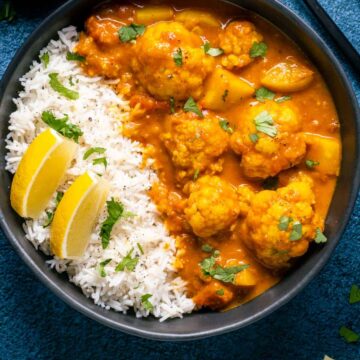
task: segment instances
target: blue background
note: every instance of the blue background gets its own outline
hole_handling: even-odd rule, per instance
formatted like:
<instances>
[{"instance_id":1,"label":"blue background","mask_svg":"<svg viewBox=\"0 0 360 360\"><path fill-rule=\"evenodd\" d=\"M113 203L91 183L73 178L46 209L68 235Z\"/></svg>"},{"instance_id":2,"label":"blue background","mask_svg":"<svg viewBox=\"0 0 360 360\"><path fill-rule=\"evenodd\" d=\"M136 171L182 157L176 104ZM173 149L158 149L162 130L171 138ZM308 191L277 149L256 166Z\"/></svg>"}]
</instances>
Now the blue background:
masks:
<instances>
[{"instance_id":1,"label":"blue background","mask_svg":"<svg viewBox=\"0 0 360 360\"><path fill-rule=\"evenodd\" d=\"M360 360L360 344L347 344L338 336L338 328L342 325L350 326L360 334L360 303L349 306L348 299L349 289L354 282L360 285L360 237L359 233L360 199L358 199L355 210L343 236L331 259L314 281L292 301L270 316L244 329L213 338L185 343L164 343L136 338L105 327L81 315L63 303L35 278L13 250L0 230L0 359L63 359L67 358L82 359L159 359L202 359L273 360L322 360L325 354L337 360ZM62 1L49 1L44 5L40 0L32 0L26 8L21 1L15 3L19 17L11 23L0 22L0 78L17 49L45 16ZM321 3L360 52L360 31L359 26L360 0L320 0ZM312 26L334 50L352 81L358 99L360 99L360 87L355 74L329 38L308 11L301 0L281 0L286 5Z\"/></svg>"}]
</instances>

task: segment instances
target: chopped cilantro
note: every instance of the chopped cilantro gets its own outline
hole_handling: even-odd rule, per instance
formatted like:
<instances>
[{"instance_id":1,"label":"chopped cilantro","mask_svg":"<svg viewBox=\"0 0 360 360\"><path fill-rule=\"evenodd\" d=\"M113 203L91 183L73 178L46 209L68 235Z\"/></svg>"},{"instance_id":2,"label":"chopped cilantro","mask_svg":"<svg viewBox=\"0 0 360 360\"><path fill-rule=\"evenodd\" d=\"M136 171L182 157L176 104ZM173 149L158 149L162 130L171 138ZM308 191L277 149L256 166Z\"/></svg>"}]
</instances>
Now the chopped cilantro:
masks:
<instances>
[{"instance_id":1,"label":"chopped cilantro","mask_svg":"<svg viewBox=\"0 0 360 360\"><path fill-rule=\"evenodd\" d=\"M49 83L52 89L54 90L63 96L71 100L75 100L79 98L79 93L70 89L66 88L59 80L58 77L59 73L50 73L49 76L50 80Z\"/></svg>"},{"instance_id":2,"label":"chopped cilantro","mask_svg":"<svg viewBox=\"0 0 360 360\"><path fill-rule=\"evenodd\" d=\"M257 100L261 102L265 102L265 100L273 100L275 96L275 93L274 93L268 89L264 87L260 87L262 88L257 89L255 93L255 96Z\"/></svg>"},{"instance_id":3,"label":"chopped cilantro","mask_svg":"<svg viewBox=\"0 0 360 360\"><path fill-rule=\"evenodd\" d=\"M43 228L45 228L49 226L50 226L51 222L52 223L54 215L54 212L50 211L46 211L47 219L45 223L43 224Z\"/></svg>"},{"instance_id":4,"label":"chopped cilantro","mask_svg":"<svg viewBox=\"0 0 360 360\"><path fill-rule=\"evenodd\" d=\"M305 161L306 166L310 169L313 169L314 167L319 165L320 164L319 162L308 159L308 160Z\"/></svg>"},{"instance_id":5,"label":"chopped cilantro","mask_svg":"<svg viewBox=\"0 0 360 360\"><path fill-rule=\"evenodd\" d=\"M107 201L107 207L108 215L106 219L103 223L100 230L100 235L102 242L102 248L105 249L109 245L110 237L112 229L115 224L123 215L124 211L124 207L122 203L115 201L113 197L110 201Z\"/></svg>"},{"instance_id":6,"label":"chopped cilantro","mask_svg":"<svg viewBox=\"0 0 360 360\"><path fill-rule=\"evenodd\" d=\"M134 23L130 24L131 25L121 27L118 32L119 37L122 42L128 42L134 40L139 36L144 34L146 28L145 25L139 25Z\"/></svg>"},{"instance_id":7,"label":"chopped cilantro","mask_svg":"<svg viewBox=\"0 0 360 360\"><path fill-rule=\"evenodd\" d=\"M106 157L100 157L102 158L97 158L93 160L93 165L98 165L100 164L104 165L105 169L107 167L108 163Z\"/></svg>"},{"instance_id":8,"label":"chopped cilantro","mask_svg":"<svg viewBox=\"0 0 360 360\"><path fill-rule=\"evenodd\" d=\"M222 296L224 295L224 289L222 288L216 291L216 293L217 295Z\"/></svg>"},{"instance_id":9,"label":"chopped cilantro","mask_svg":"<svg viewBox=\"0 0 360 360\"><path fill-rule=\"evenodd\" d=\"M83 62L87 59L85 57L77 53L67 52L66 59L69 61L76 61Z\"/></svg>"},{"instance_id":10,"label":"chopped cilantro","mask_svg":"<svg viewBox=\"0 0 360 360\"><path fill-rule=\"evenodd\" d=\"M315 239L314 239L317 244L324 243L328 242L327 241L327 238L319 228L316 229L316 234Z\"/></svg>"},{"instance_id":11,"label":"chopped cilantro","mask_svg":"<svg viewBox=\"0 0 360 360\"><path fill-rule=\"evenodd\" d=\"M224 101L225 102L229 93L229 90L227 89L225 89L223 94L222 97L222 101Z\"/></svg>"},{"instance_id":12,"label":"chopped cilantro","mask_svg":"<svg viewBox=\"0 0 360 360\"><path fill-rule=\"evenodd\" d=\"M339 332L340 336L344 338L344 340L348 343L357 343L360 337L357 333L345 326L341 326L339 330Z\"/></svg>"},{"instance_id":13,"label":"chopped cilantro","mask_svg":"<svg viewBox=\"0 0 360 360\"><path fill-rule=\"evenodd\" d=\"M279 230L284 231L286 231L288 228L289 224L292 220L293 219L287 216L281 216L279 220L279 222L278 226Z\"/></svg>"},{"instance_id":14,"label":"chopped cilantro","mask_svg":"<svg viewBox=\"0 0 360 360\"><path fill-rule=\"evenodd\" d=\"M110 263L112 259L107 259L101 262L100 263L99 268L100 276L102 277L106 277L105 266Z\"/></svg>"},{"instance_id":15,"label":"chopped cilantro","mask_svg":"<svg viewBox=\"0 0 360 360\"><path fill-rule=\"evenodd\" d=\"M265 134L271 137L275 137L277 134L277 129L274 125L273 119L270 113L266 111L263 111L255 117L254 121L256 128L256 130Z\"/></svg>"},{"instance_id":16,"label":"chopped cilantro","mask_svg":"<svg viewBox=\"0 0 360 360\"><path fill-rule=\"evenodd\" d=\"M214 258L215 257L218 257L220 255L220 251L219 250L215 250L213 253Z\"/></svg>"},{"instance_id":17,"label":"chopped cilantro","mask_svg":"<svg viewBox=\"0 0 360 360\"><path fill-rule=\"evenodd\" d=\"M41 55L40 59L43 64L45 68L46 69L49 64L50 58L50 56L48 52L44 52L42 56Z\"/></svg>"},{"instance_id":18,"label":"chopped cilantro","mask_svg":"<svg viewBox=\"0 0 360 360\"><path fill-rule=\"evenodd\" d=\"M200 170L199 169L195 169L193 177L193 179L195 182L198 178L200 174Z\"/></svg>"},{"instance_id":19,"label":"chopped cilantro","mask_svg":"<svg viewBox=\"0 0 360 360\"><path fill-rule=\"evenodd\" d=\"M150 297L152 297L152 294L145 294L141 296L141 301L145 309L149 311L153 310L153 305L149 300Z\"/></svg>"},{"instance_id":20,"label":"chopped cilantro","mask_svg":"<svg viewBox=\"0 0 360 360\"><path fill-rule=\"evenodd\" d=\"M62 199L64 195L64 193L60 191L58 191L56 197L55 202L55 206L57 206L60 202Z\"/></svg>"},{"instance_id":21,"label":"chopped cilantro","mask_svg":"<svg viewBox=\"0 0 360 360\"><path fill-rule=\"evenodd\" d=\"M143 248L140 243L137 243L137 246L139 250L142 255L144 254L144 252Z\"/></svg>"},{"instance_id":22,"label":"chopped cilantro","mask_svg":"<svg viewBox=\"0 0 360 360\"><path fill-rule=\"evenodd\" d=\"M276 99L275 100L276 103L281 103L286 101L291 100L291 96L283 96L281 97L280 97Z\"/></svg>"},{"instance_id":23,"label":"chopped cilantro","mask_svg":"<svg viewBox=\"0 0 360 360\"><path fill-rule=\"evenodd\" d=\"M170 111L173 115L175 112L175 101L174 97L170 97L169 101L170 107Z\"/></svg>"},{"instance_id":24,"label":"chopped cilantro","mask_svg":"<svg viewBox=\"0 0 360 360\"><path fill-rule=\"evenodd\" d=\"M129 271L134 271L139 260L139 257L136 257L132 258L132 253L134 249L132 248L128 253L116 267L115 270L116 272L123 271L126 269Z\"/></svg>"},{"instance_id":25,"label":"chopped cilantro","mask_svg":"<svg viewBox=\"0 0 360 360\"><path fill-rule=\"evenodd\" d=\"M233 132L233 129L229 126L229 122L228 121L224 119L220 119L219 122L219 124L222 129L230 134L234 133Z\"/></svg>"},{"instance_id":26,"label":"chopped cilantro","mask_svg":"<svg viewBox=\"0 0 360 360\"><path fill-rule=\"evenodd\" d=\"M9 22L13 21L16 15L16 14L15 10L10 2L11 1L4 1L4 2L0 10L0 21L1 21L5 20Z\"/></svg>"},{"instance_id":27,"label":"chopped cilantro","mask_svg":"<svg viewBox=\"0 0 360 360\"><path fill-rule=\"evenodd\" d=\"M265 57L267 52L268 47L267 46L264 42L254 42L250 50L250 57L252 58L261 57Z\"/></svg>"},{"instance_id":28,"label":"chopped cilantro","mask_svg":"<svg viewBox=\"0 0 360 360\"><path fill-rule=\"evenodd\" d=\"M192 97L189 97L185 104L183 108L185 112L192 112L196 114L200 117L203 118L204 116L202 112L199 108L196 103Z\"/></svg>"},{"instance_id":29,"label":"chopped cilantro","mask_svg":"<svg viewBox=\"0 0 360 360\"><path fill-rule=\"evenodd\" d=\"M178 48L173 54L173 59L177 67L178 66L182 66L183 62L183 59L182 52L181 48Z\"/></svg>"},{"instance_id":30,"label":"chopped cilantro","mask_svg":"<svg viewBox=\"0 0 360 360\"><path fill-rule=\"evenodd\" d=\"M72 87L73 86L75 85L73 81L73 77L71 75L69 78L69 83Z\"/></svg>"},{"instance_id":31,"label":"chopped cilantro","mask_svg":"<svg viewBox=\"0 0 360 360\"><path fill-rule=\"evenodd\" d=\"M255 143L259 140L259 135L255 133L251 134L249 134L249 137L252 142Z\"/></svg>"},{"instance_id":32,"label":"chopped cilantro","mask_svg":"<svg viewBox=\"0 0 360 360\"><path fill-rule=\"evenodd\" d=\"M89 148L85 153L83 157L84 161L85 160L91 156L91 155L95 153L99 154L103 154L106 150L105 148L99 147L91 147L93 148Z\"/></svg>"},{"instance_id":33,"label":"chopped cilantro","mask_svg":"<svg viewBox=\"0 0 360 360\"><path fill-rule=\"evenodd\" d=\"M216 57L223 54L224 53L223 49L219 48L212 48L209 42L207 40L202 47L204 51L204 53L211 56Z\"/></svg>"},{"instance_id":34,"label":"chopped cilantro","mask_svg":"<svg viewBox=\"0 0 360 360\"><path fill-rule=\"evenodd\" d=\"M203 246L202 244L202 248L201 246L202 251L210 253L213 251L213 247L212 246L208 244L204 244Z\"/></svg>"},{"instance_id":35,"label":"chopped cilantro","mask_svg":"<svg viewBox=\"0 0 360 360\"><path fill-rule=\"evenodd\" d=\"M293 222L292 230L289 236L289 240L292 241L297 241L301 239L302 237L302 224L298 221L294 221L296 222Z\"/></svg>"},{"instance_id":36,"label":"chopped cilantro","mask_svg":"<svg viewBox=\"0 0 360 360\"><path fill-rule=\"evenodd\" d=\"M68 115L64 115L64 118L59 118L61 119L56 118L51 111L44 111L41 117L44 122L49 126L58 132L62 135L77 142L79 138L83 133L79 127L78 126L68 122Z\"/></svg>"},{"instance_id":37,"label":"chopped cilantro","mask_svg":"<svg viewBox=\"0 0 360 360\"><path fill-rule=\"evenodd\" d=\"M204 275L210 275L211 272L215 264L216 260L214 256L211 256L211 257L203 259L199 264L202 270Z\"/></svg>"},{"instance_id":38,"label":"chopped cilantro","mask_svg":"<svg viewBox=\"0 0 360 360\"><path fill-rule=\"evenodd\" d=\"M358 302L360 302L360 289L357 285L353 284L351 288L349 298L349 302L350 304L354 304Z\"/></svg>"}]
</instances>

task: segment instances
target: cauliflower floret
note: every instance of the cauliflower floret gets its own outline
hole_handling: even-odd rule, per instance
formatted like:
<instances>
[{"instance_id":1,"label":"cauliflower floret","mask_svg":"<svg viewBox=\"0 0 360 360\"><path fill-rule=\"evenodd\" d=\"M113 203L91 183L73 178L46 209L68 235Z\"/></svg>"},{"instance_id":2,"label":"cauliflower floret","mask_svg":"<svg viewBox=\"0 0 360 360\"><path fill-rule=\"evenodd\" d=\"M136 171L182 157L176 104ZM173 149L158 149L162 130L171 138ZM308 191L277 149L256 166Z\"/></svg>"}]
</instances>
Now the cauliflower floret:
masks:
<instances>
[{"instance_id":1,"label":"cauliflower floret","mask_svg":"<svg viewBox=\"0 0 360 360\"><path fill-rule=\"evenodd\" d=\"M221 63L226 69L240 68L246 66L254 60L250 56L250 50L255 42L261 42L263 38L261 34L257 32L255 26L251 23L247 21L237 21L229 24L219 36L219 45L224 51Z\"/></svg>"},{"instance_id":2,"label":"cauliflower floret","mask_svg":"<svg viewBox=\"0 0 360 360\"><path fill-rule=\"evenodd\" d=\"M192 113L180 112L167 117L168 131L162 135L162 139L166 147L170 154L177 171L177 177L179 181L191 177L196 177L205 173L214 173L222 171L222 159L218 158L228 149L229 139L229 134L221 129L218 118L208 112L203 119Z\"/></svg>"},{"instance_id":3,"label":"cauliflower floret","mask_svg":"<svg viewBox=\"0 0 360 360\"><path fill-rule=\"evenodd\" d=\"M132 58L132 68L142 86L152 95L158 99L167 100L171 97L178 100L185 100L191 96L195 99L199 99L203 91L203 83L208 74L214 69L214 60L211 56L207 56L201 48L202 42L201 38L187 30L181 23L175 22L160 22L148 27L143 35L138 38L134 47L136 57ZM182 61L175 62L174 56L178 56Z\"/></svg>"},{"instance_id":4,"label":"cauliflower floret","mask_svg":"<svg viewBox=\"0 0 360 360\"><path fill-rule=\"evenodd\" d=\"M269 268L276 269L280 269L290 267L290 259L301 256L307 251L310 242L315 238L317 229L323 230L323 220L314 212L315 196L313 190L313 183L311 178L303 174L296 178L292 179L288 185L275 191L266 190L258 192L252 199L249 212L243 221L239 225L236 231L237 235L255 254L259 261Z\"/></svg>"},{"instance_id":5,"label":"cauliflower floret","mask_svg":"<svg viewBox=\"0 0 360 360\"><path fill-rule=\"evenodd\" d=\"M186 219L190 224L195 234L201 237L208 237L228 228L233 224L240 212L239 196L235 187L216 176L204 176L190 186L190 195L188 199L187 205L184 211Z\"/></svg>"},{"instance_id":6,"label":"cauliflower floret","mask_svg":"<svg viewBox=\"0 0 360 360\"><path fill-rule=\"evenodd\" d=\"M242 155L241 166L246 176L253 178L258 178L262 179L276 175L281 171L289 168L300 163L306 152L306 144L304 139L304 135L300 133L301 127L301 123L296 109L293 104L289 101L285 104L278 104L272 101L266 103L250 107L248 111L244 111L243 115L238 125L238 130L231 136L231 146L234 151Z\"/></svg>"}]
</instances>

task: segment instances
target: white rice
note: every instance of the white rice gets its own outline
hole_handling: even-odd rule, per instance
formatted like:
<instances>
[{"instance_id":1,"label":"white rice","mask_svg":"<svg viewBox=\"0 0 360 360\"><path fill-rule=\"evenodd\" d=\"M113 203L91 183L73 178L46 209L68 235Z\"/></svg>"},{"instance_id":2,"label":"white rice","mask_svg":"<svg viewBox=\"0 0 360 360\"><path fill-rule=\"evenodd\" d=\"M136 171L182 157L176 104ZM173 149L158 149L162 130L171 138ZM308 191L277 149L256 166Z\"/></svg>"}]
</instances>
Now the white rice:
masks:
<instances>
[{"instance_id":1,"label":"white rice","mask_svg":"<svg viewBox=\"0 0 360 360\"><path fill-rule=\"evenodd\" d=\"M121 122L130 114L127 102L117 96L110 86L111 82L98 77L89 77L84 74L76 61L66 61L66 52L72 50L78 38L78 34L75 27L68 27L59 32L59 40L53 40L39 54L49 53L50 61L46 69L40 61L34 61L29 72L19 80L24 89L14 101L17 107L16 111L11 114L7 142L6 170L14 173L23 154L33 139L48 126L41 119L42 111L51 110L58 118L67 113L71 122L79 126L83 132L78 153L59 190L66 190L76 177L88 170L100 173L111 183L110 197L118 199L125 205L125 209L136 214L133 218L121 219L114 228L108 248L103 251L99 234L100 226L106 215L105 208L92 234L89 246L81 259L73 260L62 260L55 257L48 261L49 266L59 272L67 272L71 281L82 289L83 293L92 299L97 305L125 313L130 308L134 308L137 317L147 316L150 312L142 306L141 296L145 294L153 294L149 300L154 307L151 313L162 321L168 318L179 317L193 310L195 303L185 295L185 282L177 276L173 264L176 249L174 240L169 234L157 213L156 208L147 194L147 190L157 178L149 166L142 168L142 145L120 135ZM38 220L25 220L24 227L26 238L37 248L50 256L49 237L49 228L42 227L47 218L45 211ZM66 86L80 93L79 100L72 101L62 96L50 87L48 74L54 72L59 73L59 79ZM91 159L83 160L83 156L86 150L94 146L106 148L107 168L104 173L104 165L93 165ZM135 271L115 272L115 267L133 247L133 255L139 256L139 261ZM109 258L113 260L105 267L106 277L101 277L99 271L100 262ZM143 248L145 254L141 254L137 243ZM54 199L47 210L54 208ZM74 85L70 86L70 78Z\"/></svg>"}]
</instances>

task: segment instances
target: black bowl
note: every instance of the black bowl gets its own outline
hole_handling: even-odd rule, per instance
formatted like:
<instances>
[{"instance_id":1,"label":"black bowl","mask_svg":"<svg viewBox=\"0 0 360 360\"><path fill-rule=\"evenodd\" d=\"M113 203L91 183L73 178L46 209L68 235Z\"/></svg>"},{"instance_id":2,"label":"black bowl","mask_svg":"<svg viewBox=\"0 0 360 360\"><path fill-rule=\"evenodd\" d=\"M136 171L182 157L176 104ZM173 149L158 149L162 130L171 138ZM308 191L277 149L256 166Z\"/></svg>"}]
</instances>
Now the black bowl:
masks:
<instances>
[{"instance_id":1,"label":"black bowl","mask_svg":"<svg viewBox=\"0 0 360 360\"><path fill-rule=\"evenodd\" d=\"M15 109L11 99L16 97L20 87L18 80L20 76L26 73L32 61L49 40L55 37L58 30L70 24L82 24L92 5L96 4L97 0L70 0L46 19L28 39L15 56L7 70L0 84L0 137L1 141L0 156L1 161L0 176L0 221L3 229L16 251L43 283L68 304L88 316L108 326L131 334L153 339L166 340L191 340L219 334L240 328L260 319L286 303L300 291L320 270L325 264L339 240L351 213L358 190L360 170L359 163L360 148L358 139L360 115L355 96L341 66L327 45L299 18L281 4L273 0L234 0L230 2L257 13L271 22L281 29L300 46L321 72L334 98L341 123L341 133L343 145L341 171L326 222L326 231L329 241L323 246L313 247L297 266L278 284L250 302L230 311L222 313L214 312L201 312L161 323L154 318L140 319L131 314L126 315L102 309L84 296L79 289L68 281L66 276L58 274L48 268L45 263L46 257L35 249L25 238L22 228L22 219L17 216L11 208L9 201L10 174L5 171L5 142L9 114Z\"/></svg>"}]
</instances>

